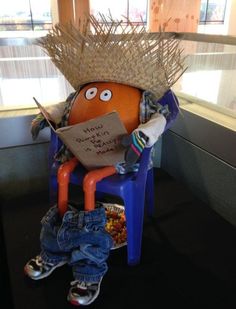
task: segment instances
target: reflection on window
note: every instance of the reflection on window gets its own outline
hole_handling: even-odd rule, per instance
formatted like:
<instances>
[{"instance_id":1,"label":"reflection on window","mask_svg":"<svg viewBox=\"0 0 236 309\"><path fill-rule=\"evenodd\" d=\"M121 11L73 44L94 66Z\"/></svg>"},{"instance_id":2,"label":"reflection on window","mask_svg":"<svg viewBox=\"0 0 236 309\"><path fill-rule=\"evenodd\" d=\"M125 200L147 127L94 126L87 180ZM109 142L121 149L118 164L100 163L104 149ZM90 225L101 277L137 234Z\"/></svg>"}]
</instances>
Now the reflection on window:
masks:
<instances>
[{"instance_id":1,"label":"reflection on window","mask_svg":"<svg viewBox=\"0 0 236 309\"><path fill-rule=\"evenodd\" d=\"M222 70L213 70L211 71L204 71L190 72L183 75L182 82L182 92L201 99L210 102L217 105L218 93L220 86ZM209 87L209 81L211 81L211 84L215 86L213 87Z\"/></svg>"},{"instance_id":2,"label":"reflection on window","mask_svg":"<svg viewBox=\"0 0 236 309\"><path fill-rule=\"evenodd\" d=\"M201 0L200 17L200 24L215 23L224 23L225 13L226 5L227 1L225 0Z\"/></svg>"},{"instance_id":3,"label":"reflection on window","mask_svg":"<svg viewBox=\"0 0 236 309\"><path fill-rule=\"evenodd\" d=\"M35 107L34 97L45 104L57 103L65 100L70 93L74 91L74 90L55 66L50 59L39 46L32 44L29 45L3 46L1 39L0 40L0 110L16 108L31 107ZM15 41L20 43L20 39Z\"/></svg>"},{"instance_id":4,"label":"reflection on window","mask_svg":"<svg viewBox=\"0 0 236 309\"><path fill-rule=\"evenodd\" d=\"M10 78L2 79L1 84L0 110L2 109L30 107L35 107L35 103L32 97L35 97L46 105L60 102L65 100L70 93L74 91L72 87L68 83L62 75L59 72L57 76L44 77L24 78Z\"/></svg>"},{"instance_id":5,"label":"reflection on window","mask_svg":"<svg viewBox=\"0 0 236 309\"><path fill-rule=\"evenodd\" d=\"M236 87L236 80L235 76L236 72L236 45L227 45L216 43L212 43L188 41L185 41L181 43L187 55L186 62L188 68L185 72L173 87L174 90L186 101L199 104L204 105L215 110L220 109L221 113L225 113L236 118L236 95L235 91Z\"/></svg>"},{"instance_id":6,"label":"reflection on window","mask_svg":"<svg viewBox=\"0 0 236 309\"><path fill-rule=\"evenodd\" d=\"M110 14L111 14L112 18L120 20L125 18L126 17L133 23L142 21L146 23L147 19L147 0L121 0L117 1L103 0L90 0L90 11L94 16L102 21L100 17L99 18L99 13L100 13L106 16Z\"/></svg>"},{"instance_id":7,"label":"reflection on window","mask_svg":"<svg viewBox=\"0 0 236 309\"><path fill-rule=\"evenodd\" d=\"M6 1L0 1L0 31L25 30L46 30L51 28L52 22L51 13L50 0L8 0Z\"/></svg>"}]
</instances>

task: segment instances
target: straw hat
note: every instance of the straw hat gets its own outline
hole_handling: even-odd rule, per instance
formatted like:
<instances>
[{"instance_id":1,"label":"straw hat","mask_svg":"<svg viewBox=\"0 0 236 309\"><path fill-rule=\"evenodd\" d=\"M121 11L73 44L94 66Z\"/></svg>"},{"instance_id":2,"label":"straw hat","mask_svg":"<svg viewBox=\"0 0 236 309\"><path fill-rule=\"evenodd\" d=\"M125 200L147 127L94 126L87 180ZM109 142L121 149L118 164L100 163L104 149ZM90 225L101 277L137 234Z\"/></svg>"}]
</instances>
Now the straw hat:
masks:
<instances>
[{"instance_id":1,"label":"straw hat","mask_svg":"<svg viewBox=\"0 0 236 309\"><path fill-rule=\"evenodd\" d=\"M138 26L129 22L124 25L121 21L115 21L111 17L107 18L102 15L102 23L97 20L94 16L89 15L84 23L81 23L79 29L75 28L72 24L68 24L64 25L58 24L50 31L48 35L38 40L37 44L44 48L46 52L51 58L53 62L62 73L76 91L82 85L92 82L104 81L121 83L152 92L157 99L161 98L166 91L175 83L186 69L182 55L182 50L179 45L180 42L172 36L167 37L162 31L154 34L148 33L143 24Z\"/></svg>"}]
</instances>

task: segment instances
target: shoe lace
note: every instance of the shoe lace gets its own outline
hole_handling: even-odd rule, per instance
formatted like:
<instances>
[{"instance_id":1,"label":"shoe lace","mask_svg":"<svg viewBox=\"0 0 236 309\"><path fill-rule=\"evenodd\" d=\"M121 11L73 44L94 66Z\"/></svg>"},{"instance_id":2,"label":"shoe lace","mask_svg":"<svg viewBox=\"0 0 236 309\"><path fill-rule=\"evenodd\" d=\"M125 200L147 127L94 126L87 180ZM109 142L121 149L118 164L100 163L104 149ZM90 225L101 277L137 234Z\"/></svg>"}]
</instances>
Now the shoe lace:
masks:
<instances>
[{"instance_id":1,"label":"shoe lace","mask_svg":"<svg viewBox=\"0 0 236 309\"><path fill-rule=\"evenodd\" d=\"M44 261L43 260L41 257L42 256L38 256L35 258L35 262L37 266L42 267L47 270L48 269L52 267L53 265L52 263L48 263Z\"/></svg>"},{"instance_id":2,"label":"shoe lace","mask_svg":"<svg viewBox=\"0 0 236 309\"><path fill-rule=\"evenodd\" d=\"M88 285L86 282L77 280L71 281L71 286L76 286L77 288L84 289L84 290L87 289Z\"/></svg>"}]
</instances>

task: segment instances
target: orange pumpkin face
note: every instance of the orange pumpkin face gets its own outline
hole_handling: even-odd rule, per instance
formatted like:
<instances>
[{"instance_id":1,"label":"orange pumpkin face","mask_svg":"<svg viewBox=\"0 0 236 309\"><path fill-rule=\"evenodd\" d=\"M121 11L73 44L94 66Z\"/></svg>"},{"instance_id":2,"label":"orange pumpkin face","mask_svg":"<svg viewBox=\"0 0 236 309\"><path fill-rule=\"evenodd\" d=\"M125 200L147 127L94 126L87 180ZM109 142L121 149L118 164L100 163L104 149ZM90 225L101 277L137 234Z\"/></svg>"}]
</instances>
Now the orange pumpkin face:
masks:
<instances>
[{"instance_id":1,"label":"orange pumpkin face","mask_svg":"<svg viewBox=\"0 0 236 309\"><path fill-rule=\"evenodd\" d=\"M112 82L98 82L88 84L79 92L73 104L69 117L69 125L71 125L89 120L113 111L117 111L121 119L128 132L131 133L134 129L138 127L139 123L139 106L141 98L141 92L139 89L130 86Z\"/></svg>"}]
</instances>

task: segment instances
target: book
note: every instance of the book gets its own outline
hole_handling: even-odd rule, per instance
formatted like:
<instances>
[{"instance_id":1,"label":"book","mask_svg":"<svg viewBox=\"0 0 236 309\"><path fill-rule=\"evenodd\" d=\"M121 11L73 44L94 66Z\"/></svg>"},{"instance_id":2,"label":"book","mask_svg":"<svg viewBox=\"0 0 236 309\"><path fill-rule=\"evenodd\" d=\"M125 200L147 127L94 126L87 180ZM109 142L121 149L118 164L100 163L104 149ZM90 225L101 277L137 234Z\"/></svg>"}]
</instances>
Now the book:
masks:
<instances>
[{"instance_id":1,"label":"book","mask_svg":"<svg viewBox=\"0 0 236 309\"><path fill-rule=\"evenodd\" d=\"M114 111L90 120L70 126L61 127L56 129L53 125L53 120L43 106L34 98L35 102L51 128L79 161L86 169L90 170L107 166L111 166L124 161L125 149L120 143L121 136L127 134L127 130L121 120L118 113Z\"/></svg>"}]
</instances>

